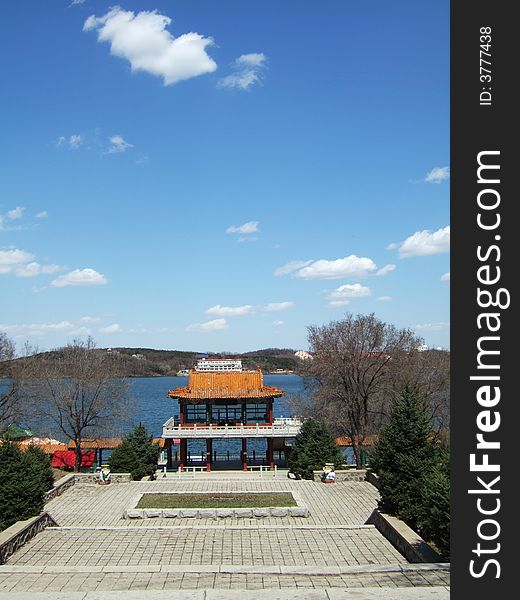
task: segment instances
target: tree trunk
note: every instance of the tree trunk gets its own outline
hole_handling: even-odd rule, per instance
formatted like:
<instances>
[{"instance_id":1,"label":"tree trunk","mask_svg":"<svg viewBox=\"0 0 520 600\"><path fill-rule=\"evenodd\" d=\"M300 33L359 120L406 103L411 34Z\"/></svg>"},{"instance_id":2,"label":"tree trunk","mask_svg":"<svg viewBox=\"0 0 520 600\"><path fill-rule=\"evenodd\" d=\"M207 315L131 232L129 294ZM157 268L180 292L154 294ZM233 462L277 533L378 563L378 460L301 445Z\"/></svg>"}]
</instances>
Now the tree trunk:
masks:
<instances>
[{"instance_id":1,"label":"tree trunk","mask_svg":"<svg viewBox=\"0 0 520 600\"><path fill-rule=\"evenodd\" d=\"M356 469L361 469L362 467L361 456L361 450L359 444L359 440L357 435L353 435L351 439L352 441L352 447L356 463Z\"/></svg>"},{"instance_id":2,"label":"tree trunk","mask_svg":"<svg viewBox=\"0 0 520 600\"><path fill-rule=\"evenodd\" d=\"M75 442L75 455L76 453L74 471L79 473L81 465L82 461L81 446L81 439L76 437Z\"/></svg>"}]
</instances>

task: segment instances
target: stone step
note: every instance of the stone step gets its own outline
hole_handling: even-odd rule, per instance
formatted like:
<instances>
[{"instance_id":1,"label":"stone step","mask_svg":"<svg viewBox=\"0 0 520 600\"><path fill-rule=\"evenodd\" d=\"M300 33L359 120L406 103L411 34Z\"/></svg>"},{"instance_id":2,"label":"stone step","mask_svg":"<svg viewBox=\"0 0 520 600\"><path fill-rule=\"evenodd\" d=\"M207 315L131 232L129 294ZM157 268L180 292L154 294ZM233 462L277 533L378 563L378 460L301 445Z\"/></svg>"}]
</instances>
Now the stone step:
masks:
<instances>
[{"instance_id":1,"label":"stone step","mask_svg":"<svg viewBox=\"0 0 520 600\"><path fill-rule=\"evenodd\" d=\"M175 590L175 600L449 600L449 589L443 586L421 587L409 588L368 587L357 589L334 588L315 590L301 589L282 590L277 588L269 589L243 590L239 589L189 590ZM165 596L164 590L136 590L134 591L124 591L42 592L0 592L0 600L138 600L164 600Z\"/></svg>"},{"instance_id":2,"label":"stone step","mask_svg":"<svg viewBox=\"0 0 520 600\"><path fill-rule=\"evenodd\" d=\"M93 573L186 573L203 574L207 573L230 574L236 574L326 576L403 573L420 573L450 571L450 563L398 563L385 565L349 565L345 564L316 566L302 565L229 565L157 564L123 565L71 565L67 564L45 565L9 564L0 565L0 575L19 573L36 574Z\"/></svg>"}]
</instances>

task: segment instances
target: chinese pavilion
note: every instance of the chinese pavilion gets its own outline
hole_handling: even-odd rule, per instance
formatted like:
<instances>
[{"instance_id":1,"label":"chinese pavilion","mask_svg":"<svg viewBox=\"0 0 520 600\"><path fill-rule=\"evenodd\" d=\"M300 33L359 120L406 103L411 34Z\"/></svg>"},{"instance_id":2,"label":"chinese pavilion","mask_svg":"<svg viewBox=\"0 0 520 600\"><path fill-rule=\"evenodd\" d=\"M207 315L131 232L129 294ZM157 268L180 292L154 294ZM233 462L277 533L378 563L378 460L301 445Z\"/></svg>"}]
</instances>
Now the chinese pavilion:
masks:
<instances>
[{"instance_id":1,"label":"chinese pavilion","mask_svg":"<svg viewBox=\"0 0 520 600\"><path fill-rule=\"evenodd\" d=\"M251 438L263 438L267 440L267 463L274 469L273 444L275 438L290 438L296 436L300 428L300 423L292 420L273 420L273 399L284 396L284 392L277 387L264 385L262 370L248 371L241 370L241 364L234 364L234 370L221 370L217 364L215 370L208 370L209 361L205 359L202 368L191 369L187 386L173 389L168 392L169 397L179 402L179 418L172 417L163 425L163 436L168 458L168 466L172 467L172 445L175 439L180 441L180 452L179 467L182 471L188 463L188 439L206 440L206 470L210 472L212 461L212 443L214 439L242 439L241 461L243 469L247 471L247 440Z\"/></svg>"}]
</instances>

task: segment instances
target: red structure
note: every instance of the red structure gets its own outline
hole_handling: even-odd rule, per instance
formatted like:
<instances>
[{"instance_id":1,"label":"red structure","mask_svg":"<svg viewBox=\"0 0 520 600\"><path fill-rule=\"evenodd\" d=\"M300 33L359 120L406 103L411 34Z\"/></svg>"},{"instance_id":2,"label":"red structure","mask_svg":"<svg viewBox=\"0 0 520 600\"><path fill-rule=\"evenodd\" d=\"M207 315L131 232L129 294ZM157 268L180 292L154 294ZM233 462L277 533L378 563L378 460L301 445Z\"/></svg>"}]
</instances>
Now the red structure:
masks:
<instances>
[{"instance_id":1,"label":"red structure","mask_svg":"<svg viewBox=\"0 0 520 600\"><path fill-rule=\"evenodd\" d=\"M274 438L294 437L300 429L293 426L294 431L287 425L275 422L273 418L273 400L284 395L283 391L276 387L263 385L262 371L199 371L193 368L189 373L188 385L170 390L167 395L179 402L179 420L172 418L163 426L163 436L168 454L168 465L172 467L171 450L173 439L180 439L180 455L179 466L182 471L186 466L188 457L187 448L189 439L206 439L206 470L211 471L213 439L242 439L241 461L243 469L247 471L247 438L267 438L267 463L274 469L273 444Z\"/></svg>"}]
</instances>

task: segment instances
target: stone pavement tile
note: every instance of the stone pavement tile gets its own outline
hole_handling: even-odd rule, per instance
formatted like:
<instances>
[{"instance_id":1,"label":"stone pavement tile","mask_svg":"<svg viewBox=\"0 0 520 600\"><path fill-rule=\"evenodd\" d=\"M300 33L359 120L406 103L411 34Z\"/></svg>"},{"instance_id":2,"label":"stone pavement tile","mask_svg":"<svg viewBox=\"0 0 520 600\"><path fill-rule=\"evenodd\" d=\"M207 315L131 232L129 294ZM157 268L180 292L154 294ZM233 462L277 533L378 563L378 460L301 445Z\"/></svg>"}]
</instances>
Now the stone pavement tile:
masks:
<instances>
[{"instance_id":1,"label":"stone pavement tile","mask_svg":"<svg viewBox=\"0 0 520 600\"><path fill-rule=\"evenodd\" d=\"M328 600L449 600L450 596L449 591L442 587L414 588L396 588L392 589L384 588L372 588L366 587L361 590L330 589L326 591Z\"/></svg>"},{"instance_id":2,"label":"stone pavement tile","mask_svg":"<svg viewBox=\"0 0 520 600\"><path fill-rule=\"evenodd\" d=\"M328 600L325 590L303 590L299 589L289 590L274 589L270 588L259 591L229 590L224 591L214 590L207 590L205 600Z\"/></svg>"}]
</instances>

